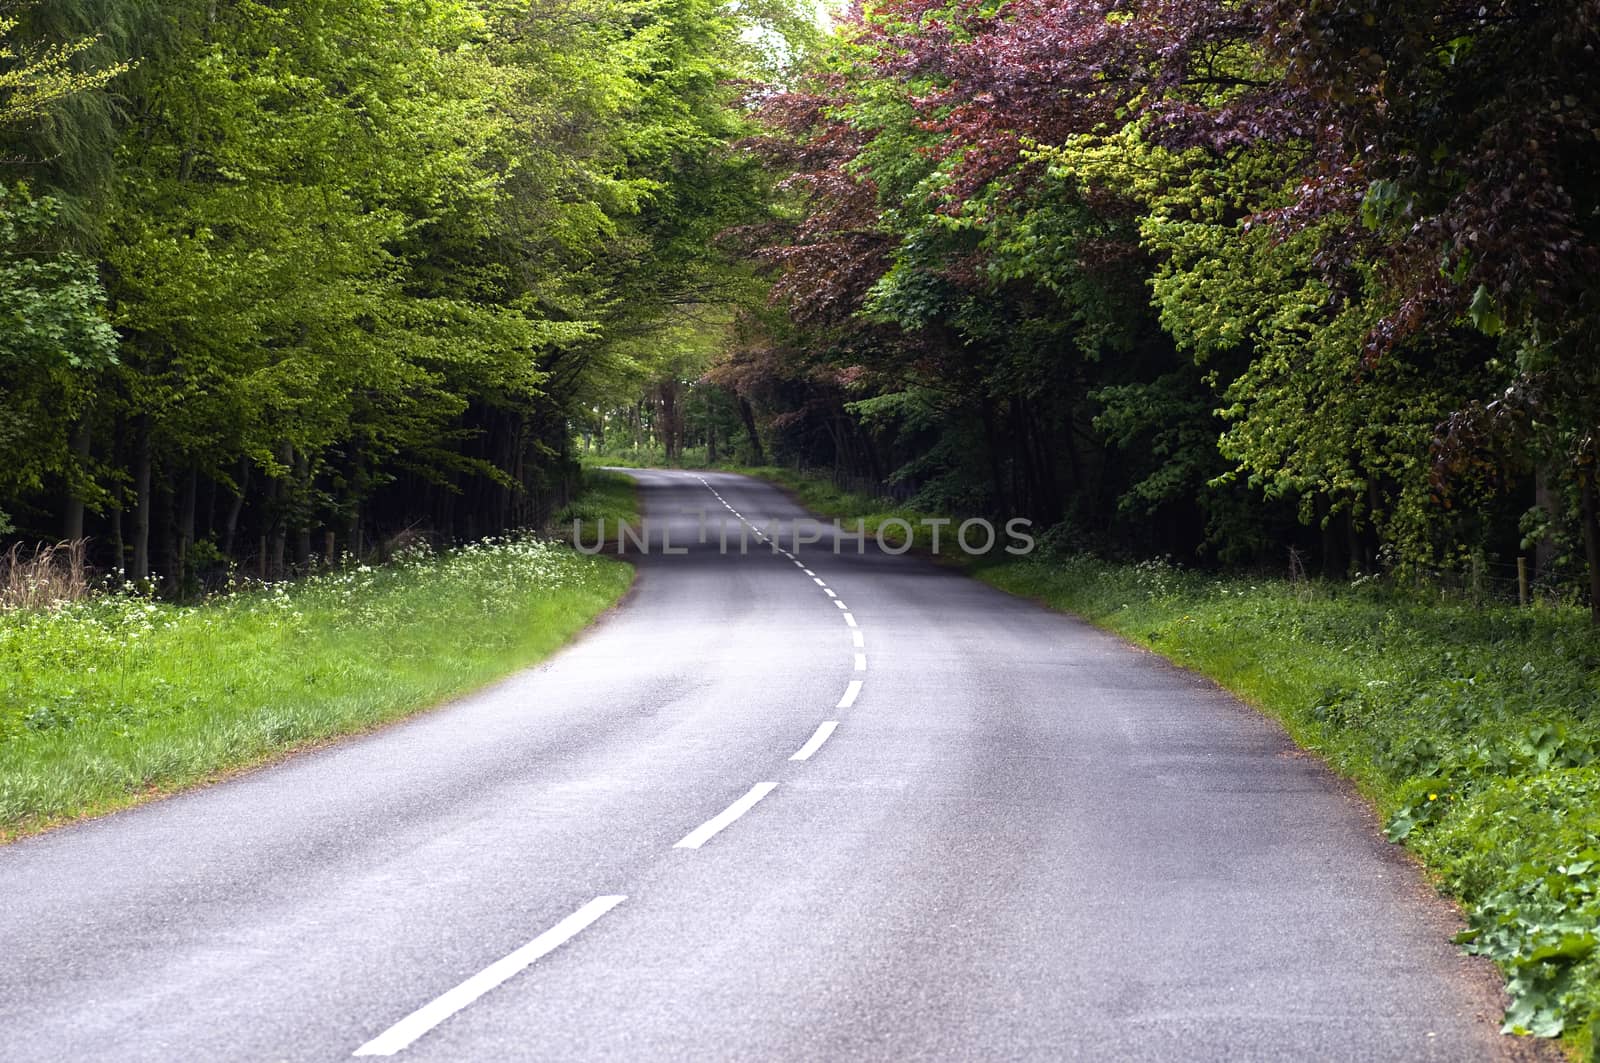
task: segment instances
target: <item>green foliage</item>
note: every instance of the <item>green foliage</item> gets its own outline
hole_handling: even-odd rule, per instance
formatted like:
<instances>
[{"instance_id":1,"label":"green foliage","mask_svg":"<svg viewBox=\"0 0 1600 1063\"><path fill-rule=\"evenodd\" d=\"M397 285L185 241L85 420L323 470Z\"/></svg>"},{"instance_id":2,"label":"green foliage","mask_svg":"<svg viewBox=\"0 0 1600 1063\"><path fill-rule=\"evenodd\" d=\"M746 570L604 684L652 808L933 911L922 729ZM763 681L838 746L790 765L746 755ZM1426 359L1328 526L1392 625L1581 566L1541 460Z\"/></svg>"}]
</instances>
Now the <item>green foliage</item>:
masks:
<instances>
[{"instance_id":1,"label":"green foliage","mask_svg":"<svg viewBox=\"0 0 1600 1063\"><path fill-rule=\"evenodd\" d=\"M447 537L542 522L562 503L573 468L566 422L653 381L672 391L697 376L740 306L761 298L748 266L715 246L722 230L768 217L769 178L730 146L749 131L744 86L799 59L816 30L784 0L734 8L708 0L445 0L429 3L227 0L64 0L0 20L0 142L49 199L8 193L3 216L38 229L31 212L54 210L47 239L6 261L0 307L23 325L3 341L78 360L68 396L31 382L28 404L13 400L0 441L29 439L30 453L0 474L0 499L27 535L91 534L99 561L177 576L209 527L228 553L257 542L277 573L291 547L304 568L311 540L331 530L357 549L420 521ZM106 357L101 303L115 329L115 359Z\"/></svg>"},{"instance_id":2,"label":"green foliage","mask_svg":"<svg viewBox=\"0 0 1600 1063\"><path fill-rule=\"evenodd\" d=\"M247 590L194 606L169 605L128 593L109 594L55 610L0 612L0 837L178 789L301 747L415 712L521 667L555 650L624 592L633 577L630 567L525 537L480 544L438 555L414 546L386 568L351 567L294 584Z\"/></svg>"},{"instance_id":3,"label":"green foliage","mask_svg":"<svg viewBox=\"0 0 1600 1063\"><path fill-rule=\"evenodd\" d=\"M1380 587L1221 578L1180 570L1158 561L1120 567L1080 556L1041 557L982 570L981 577L1003 589L1068 609L1217 679L1278 717L1301 744L1323 755L1376 801L1390 837L1411 847L1461 903L1468 917L1467 948L1497 961L1509 977L1508 1031L1554 1036L1566 1032L1588 1047L1600 1010L1600 780L1600 639L1583 613L1568 608L1480 608L1435 596Z\"/></svg>"},{"instance_id":4,"label":"green foliage","mask_svg":"<svg viewBox=\"0 0 1600 1063\"><path fill-rule=\"evenodd\" d=\"M65 426L83 406L92 374L113 363L117 337L104 317L105 296L91 263L76 254L49 251L44 238L58 210L51 199L33 199L26 186L0 187L0 500L42 485L46 477L65 469L68 459ZM0 508L0 535L11 530L4 510Z\"/></svg>"},{"instance_id":5,"label":"green foliage","mask_svg":"<svg viewBox=\"0 0 1600 1063\"><path fill-rule=\"evenodd\" d=\"M129 63L116 63L87 71L76 61L95 47L97 40L91 36L56 42L29 41L18 31L22 18L12 12L32 5L11 3L0 7L0 130L44 117L56 106L70 98L102 87L129 69Z\"/></svg>"}]
</instances>

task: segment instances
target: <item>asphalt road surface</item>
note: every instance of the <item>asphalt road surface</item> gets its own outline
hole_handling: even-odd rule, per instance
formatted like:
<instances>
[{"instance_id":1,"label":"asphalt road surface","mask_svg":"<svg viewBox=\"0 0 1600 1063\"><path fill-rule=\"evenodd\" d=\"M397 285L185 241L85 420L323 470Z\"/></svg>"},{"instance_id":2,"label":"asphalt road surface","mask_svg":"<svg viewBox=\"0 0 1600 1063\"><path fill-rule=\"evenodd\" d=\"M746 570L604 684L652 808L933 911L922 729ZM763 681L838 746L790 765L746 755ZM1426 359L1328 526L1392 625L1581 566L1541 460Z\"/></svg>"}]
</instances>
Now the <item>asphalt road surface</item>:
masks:
<instances>
[{"instance_id":1,"label":"asphalt road surface","mask_svg":"<svg viewBox=\"0 0 1600 1063\"><path fill-rule=\"evenodd\" d=\"M780 491L731 474L638 473L656 535L632 596L594 630L544 665L438 711L214 787L0 849L0 1057L9 1060L331 1060L385 1054L406 1060L1012 1060L1472 1060L1530 1049L1496 1033L1500 1006L1493 977L1450 945L1453 917L1350 792L1260 716L1204 681L1073 620L1006 596L930 562L822 542L777 554L747 530L804 516Z\"/></svg>"}]
</instances>

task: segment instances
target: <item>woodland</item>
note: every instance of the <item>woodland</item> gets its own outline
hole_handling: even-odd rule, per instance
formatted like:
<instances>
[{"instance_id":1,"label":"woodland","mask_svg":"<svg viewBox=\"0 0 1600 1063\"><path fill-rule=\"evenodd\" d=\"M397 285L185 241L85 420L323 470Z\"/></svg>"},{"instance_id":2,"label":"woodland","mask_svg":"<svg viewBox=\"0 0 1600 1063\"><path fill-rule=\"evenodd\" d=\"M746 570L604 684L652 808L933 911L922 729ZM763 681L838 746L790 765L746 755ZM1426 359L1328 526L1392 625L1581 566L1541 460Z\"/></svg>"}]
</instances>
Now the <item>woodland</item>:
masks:
<instances>
[{"instance_id":1,"label":"woodland","mask_svg":"<svg viewBox=\"0 0 1600 1063\"><path fill-rule=\"evenodd\" d=\"M568 427L594 409L623 404L720 336L731 307L751 300L752 270L715 248L719 233L769 217L771 177L735 144L746 137L750 86L772 81L793 55L787 41L816 35L814 16L699 0L160 0L57 0L0 4L0 388L0 536L20 543L86 540L95 567L173 594L195 589L234 569L273 580L345 554L364 558L410 533L446 544L542 523L569 498L578 475Z\"/></svg>"},{"instance_id":2,"label":"woodland","mask_svg":"<svg viewBox=\"0 0 1600 1063\"><path fill-rule=\"evenodd\" d=\"M890 0L858 9L787 89L763 101L764 131L751 142L799 204L778 225L745 231L753 257L774 269L776 297L708 376L759 411L773 457L900 487L895 496L934 511L1029 515L1069 551L1271 571L1487 584L1522 561L1537 590L1600 603L1600 528L1596 522L1600 196L1600 3L1379 0Z\"/></svg>"},{"instance_id":3,"label":"woodland","mask_svg":"<svg viewBox=\"0 0 1600 1063\"><path fill-rule=\"evenodd\" d=\"M87 540L99 566L180 588L230 565L278 576L340 552L363 556L411 529L449 543L540 522L569 496L579 456L633 450L809 468L935 512L1031 518L1065 549L1214 566L1431 579L1526 566L1536 592L1600 607L1600 359L1595 358L1600 241L1600 3L1521 0L884 0L835 12L704 0L65 0L0 4L0 394L0 527L13 541Z\"/></svg>"}]
</instances>

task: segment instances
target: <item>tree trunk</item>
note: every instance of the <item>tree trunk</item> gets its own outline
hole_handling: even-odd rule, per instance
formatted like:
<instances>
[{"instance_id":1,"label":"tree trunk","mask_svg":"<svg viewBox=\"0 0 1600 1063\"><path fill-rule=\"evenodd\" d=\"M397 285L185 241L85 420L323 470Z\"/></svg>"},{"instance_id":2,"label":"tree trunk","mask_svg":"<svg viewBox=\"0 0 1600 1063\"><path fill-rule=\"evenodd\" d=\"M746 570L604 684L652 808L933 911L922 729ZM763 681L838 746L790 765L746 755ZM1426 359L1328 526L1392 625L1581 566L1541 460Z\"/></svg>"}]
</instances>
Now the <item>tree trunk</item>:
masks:
<instances>
[{"instance_id":1,"label":"tree trunk","mask_svg":"<svg viewBox=\"0 0 1600 1063\"><path fill-rule=\"evenodd\" d=\"M756 426L753 409L747 399L741 396L738 401L740 415L746 431L751 450L753 463L758 466L767 464Z\"/></svg>"},{"instance_id":2,"label":"tree trunk","mask_svg":"<svg viewBox=\"0 0 1600 1063\"><path fill-rule=\"evenodd\" d=\"M681 454L681 434L678 423L678 384L676 380L667 380L660 385L661 435L668 465L676 464Z\"/></svg>"},{"instance_id":3,"label":"tree trunk","mask_svg":"<svg viewBox=\"0 0 1600 1063\"><path fill-rule=\"evenodd\" d=\"M126 548L123 533L123 507L119 496L118 501L114 502L111 508L111 525L114 566L119 575L124 573L127 559L125 552Z\"/></svg>"},{"instance_id":4,"label":"tree trunk","mask_svg":"<svg viewBox=\"0 0 1600 1063\"><path fill-rule=\"evenodd\" d=\"M180 491L177 508L175 562L174 573L183 594L189 593L192 574L189 565L190 550L195 540L196 516L198 488L198 470L191 466L187 471Z\"/></svg>"},{"instance_id":5,"label":"tree trunk","mask_svg":"<svg viewBox=\"0 0 1600 1063\"><path fill-rule=\"evenodd\" d=\"M1562 514L1562 504L1559 496L1552 486L1554 479L1553 471L1542 463L1535 469L1535 504L1546 512L1552 522L1561 520ZM1536 578L1547 574L1555 558L1556 545L1553 537L1547 534L1540 537L1534 545L1534 565Z\"/></svg>"},{"instance_id":6,"label":"tree trunk","mask_svg":"<svg viewBox=\"0 0 1600 1063\"><path fill-rule=\"evenodd\" d=\"M150 534L152 503L151 478L152 468L150 420L147 415L138 418L135 429L134 485L136 498L132 532L133 540L132 545L133 553L130 577L136 581L148 580L150 573Z\"/></svg>"},{"instance_id":7,"label":"tree trunk","mask_svg":"<svg viewBox=\"0 0 1600 1063\"><path fill-rule=\"evenodd\" d=\"M224 525L224 532L222 553L232 559L238 525L249 486L252 466L248 458L241 458L239 478L234 499L230 505Z\"/></svg>"},{"instance_id":8,"label":"tree trunk","mask_svg":"<svg viewBox=\"0 0 1600 1063\"><path fill-rule=\"evenodd\" d=\"M285 574L285 563L290 501L288 497L288 473L273 479L269 489L271 526L268 549L268 577L274 580L282 579ZM280 450L279 458L280 464L293 467L293 446L285 443Z\"/></svg>"},{"instance_id":9,"label":"tree trunk","mask_svg":"<svg viewBox=\"0 0 1600 1063\"><path fill-rule=\"evenodd\" d=\"M296 566L302 574L309 572L312 560L312 532L306 500L310 495L310 475L308 458L302 453L296 452L294 467L295 471L296 503Z\"/></svg>"},{"instance_id":10,"label":"tree trunk","mask_svg":"<svg viewBox=\"0 0 1600 1063\"><path fill-rule=\"evenodd\" d=\"M1583 538L1587 564L1592 622L1600 623L1600 530L1597 526L1595 487L1591 476L1584 473L1581 489L1581 517L1583 524Z\"/></svg>"},{"instance_id":11,"label":"tree trunk","mask_svg":"<svg viewBox=\"0 0 1600 1063\"><path fill-rule=\"evenodd\" d=\"M85 493L89 475L88 467L91 445L91 420L86 412L75 425L71 439L71 448L74 459L73 466L69 473L69 478L63 525L63 537L70 542L84 538Z\"/></svg>"}]
</instances>

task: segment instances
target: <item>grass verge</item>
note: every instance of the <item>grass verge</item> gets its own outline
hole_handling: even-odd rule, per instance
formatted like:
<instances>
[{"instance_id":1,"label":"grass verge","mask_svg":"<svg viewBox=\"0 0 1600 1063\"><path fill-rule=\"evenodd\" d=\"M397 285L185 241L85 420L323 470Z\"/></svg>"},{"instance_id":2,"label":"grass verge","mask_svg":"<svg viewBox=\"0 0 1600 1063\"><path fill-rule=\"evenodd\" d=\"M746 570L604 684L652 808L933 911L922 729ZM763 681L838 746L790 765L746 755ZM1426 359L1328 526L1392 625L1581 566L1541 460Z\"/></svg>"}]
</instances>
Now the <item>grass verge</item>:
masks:
<instances>
[{"instance_id":1,"label":"grass verge","mask_svg":"<svg viewBox=\"0 0 1600 1063\"><path fill-rule=\"evenodd\" d=\"M921 523L925 518L941 519L938 515L840 489L831 480L778 466L744 466L720 465L718 470L737 473L768 481L785 489L805 508L818 515L839 520L844 528L853 533L859 520L867 534L892 547L906 545L909 538L911 548L926 548L930 543L930 530ZM947 541L952 533L948 528L943 531Z\"/></svg>"},{"instance_id":2,"label":"grass verge","mask_svg":"<svg viewBox=\"0 0 1600 1063\"><path fill-rule=\"evenodd\" d=\"M185 606L111 594L54 609L0 612L0 841L176 791L335 737L358 732L424 709L534 663L558 648L620 598L633 581L631 566L532 538L506 538L437 555L415 548L389 567L355 568ZM632 513L631 485L606 485L594 504Z\"/></svg>"},{"instance_id":3,"label":"grass verge","mask_svg":"<svg viewBox=\"0 0 1600 1063\"><path fill-rule=\"evenodd\" d=\"M1375 800L1390 838L1415 851L1446 891L1460 900L1469 922L1461 944L1496 961L1507 975L1511 1002L1506 1031L1561 1037L1586 1058L1594 1058L1600 1007L1600 793L1600 642L1585 613L1570 609L1483 607L1375 587L1219 578L1152 563L1116 565L1088 558L1039 558L979 569L979 576L997 587L1074 613L1212 677L1281 719L1299 744L1318 753Z\"/></svg>"},{"instance_id":4,"label":"grass verge","mask_svg":"<svg viewBox=\"0 0 1600 1063\"><path fill-rule=\"evenodd\" d=\"M1218 681L1282 722L1297 741L1354 781L1377 806L1390 838L1416 852L1442 889L1460 901L1469 924L1460 944L1495 961L1506 974L1511 1001L1506 1031L1564 1038L1569 1049L1592 1061L1600 1048L1600 638L1585 613L1574 609L1489 607L1375 585L1300 584L1194 573L1160 563L1114 564L1090 558L1038 556L970 561L972 573L994 586L1080 616ZM880 522L889 511L915 522L923 513L884 510L884 504L784 470L740 469L780 484L823 516Z\"/></svg>"},{"instance_id":5,"label":"grass verge","mask_svg":"<svg viewBox=\"0 0 1600 1063\"><path fill-rule=\"evenodd\" d=\"M608 527L615 527L619 521L637 524L640 518L635 481L625 474L587 467L584 471L584 488L581 494L553 517L551 523L552 534L559 536L570 535L574 521L582 521L585 527L596 526L601 519L605 520Z\"/></svg>"}]
</instances>

